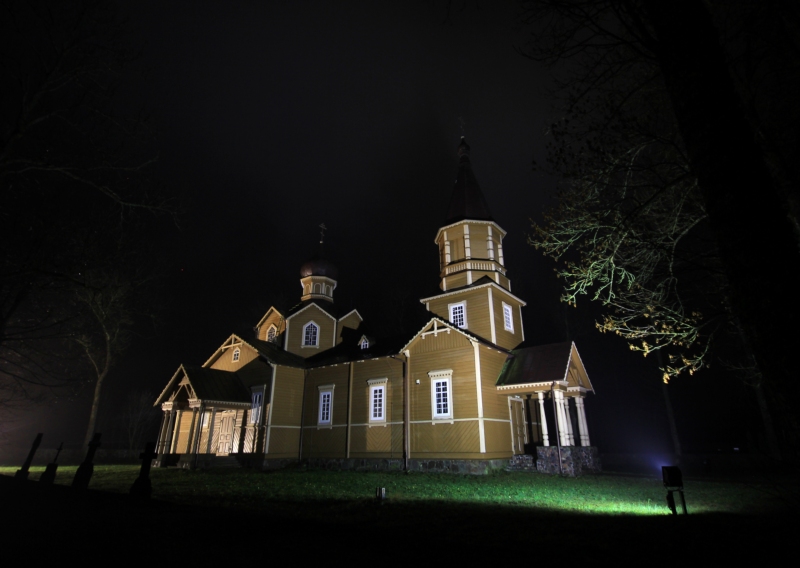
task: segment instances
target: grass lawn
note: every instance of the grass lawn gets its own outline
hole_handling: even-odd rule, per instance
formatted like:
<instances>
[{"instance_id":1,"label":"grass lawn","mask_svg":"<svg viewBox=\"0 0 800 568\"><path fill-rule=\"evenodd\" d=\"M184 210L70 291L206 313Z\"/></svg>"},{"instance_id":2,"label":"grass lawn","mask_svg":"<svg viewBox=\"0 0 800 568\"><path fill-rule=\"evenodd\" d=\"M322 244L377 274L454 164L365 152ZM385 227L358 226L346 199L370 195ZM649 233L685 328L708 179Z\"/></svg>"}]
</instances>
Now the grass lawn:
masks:
<instances>
[{"instance_id":1,"label":"grass lawn","mask_svg":"<svg viewBox=\"0 0 800 568\"><path fill-rule=\"evenodd\" d=\"M5 515L0 518L2 534L37 550L56 550L46 542L71 542L89 529L100 544L117 547L140 541L151 543L203 541L205 559L225 559L231 546L214 547L213 543L237 543L247 534L274 547L322 559L330 547L358 546L362 553L382 553L390 540L398 563L407 563L410 554L446 543L450 556L469 559L507 554L513 549L525 550L539 558L595 560L606 556L634 562L648 557L648 564L670 564L673 553L713 561L775 553L793 538L793 526L784 515L789 487L763 483L685 481L689 516L669 516L665 503L665 492L659 479L603 475L569 478L521 473L503 473L487 476L460 476L444 474L361 473L295 469L273 472L233 469L194 471L165 469L152 470L153 501L145 506L131 504L125 495L139 472L136 466L96 466L90 488L97 490L81 498L67 487L41 487L33 481L21 485L5 476L0 488ZM56 483L68 487L76 467L60 467ZM378 504L373 498L376 487L386 487L387 501ZM32 468L30 480L36 480L44 468ZM0 468L0 474L11 476L17 468ZM255 554L256 549L237 549L239 554ZM25 533L24 526L37 527L37 532Z\"/></svg>"}]
</instances>

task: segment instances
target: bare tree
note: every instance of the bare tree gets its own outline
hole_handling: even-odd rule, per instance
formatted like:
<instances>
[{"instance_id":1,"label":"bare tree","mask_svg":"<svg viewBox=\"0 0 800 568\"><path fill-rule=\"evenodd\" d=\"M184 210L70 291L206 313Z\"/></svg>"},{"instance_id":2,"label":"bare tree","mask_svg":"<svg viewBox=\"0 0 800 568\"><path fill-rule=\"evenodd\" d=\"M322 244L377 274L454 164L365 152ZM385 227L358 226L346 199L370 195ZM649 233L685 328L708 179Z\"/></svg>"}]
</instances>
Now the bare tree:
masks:
<instances>
[{"instance_id":1,"label":"bare tree","mask_svg":"<svg viewBox=\"0 0 800 568\"><path fill-rule=\"evenodd\" d=\"M757 144L767 131L758 131L759 113L746 113L747 101L731 77L732 63L708 7L718 16L724 3L703 3L698 0L605 0L543 0L529 4L528 20L540 27L526 53L533 58L553 64L569 61L565 74L563 137L551 147L553 162L574 181L551 236L539 234L538 243L563 258L567 243L576 253L565 293L587 291L581 281L597 285L596 297L612 308L601 327L639 341L637 348L646 352L667 345L678 348L680 358L664 371L668 374L699 368L713 328L702 328L712 320L731 321L724 313L728 309L739 322L768 387L782 404L788 430L796 430L796 413L791 406L798 389L778 322L797 315L800 299L776 295L773 258L781 257L789 290L797 287L800 259L791 217L791 198L798 190L776 173L776 160L770 161L765 144ZM567 242L569 217L597 228ZM676 164L686 175L653 179L669 169L668 164ZM688 270L676 280L668 275L679 260ZM718 301L701 311L703 293L711 299L716 288ZM759 196L750 200L732 194L756 190ZM752 2L736 2L750 15ZM687 300L681 283L686 283L694 298ZM653 156L646 168L641 168L643 154ZM784 16L797 17L796 11L782 11ZM692 264L700 278L693 284ZM592 193L599 186L604 188L596 199ZM686 243L695 233L698 245ZM699 356L685 352L690 345ZM699 261L706 255L711 266ZM661 165L657 156L668 158Z\"/></svg>"},{"instance_id":2,"label":"bare tree","mask_svg":"<svg viewBox=\"0 0 800 568\"><path fill-rule=\"evenodd\" d=\"M80 292L86 284L86 271L96 271L113 259L113 236L123 228L129 233L139 229L145 216L169 209L167 202L155 196L148 171L155 159L151 132L141 112L125 112L114 96L123 76L130 71L135 54L125 45L126 27L115 11L114 4L104 0L3 0L0 4L0 75L4 89L0 90L0 403L7 407L33 400L55 390L73 390L83 383L79 362L83 350L76 350L75 335L93 315Z\"/></svg>"}]
</instances>

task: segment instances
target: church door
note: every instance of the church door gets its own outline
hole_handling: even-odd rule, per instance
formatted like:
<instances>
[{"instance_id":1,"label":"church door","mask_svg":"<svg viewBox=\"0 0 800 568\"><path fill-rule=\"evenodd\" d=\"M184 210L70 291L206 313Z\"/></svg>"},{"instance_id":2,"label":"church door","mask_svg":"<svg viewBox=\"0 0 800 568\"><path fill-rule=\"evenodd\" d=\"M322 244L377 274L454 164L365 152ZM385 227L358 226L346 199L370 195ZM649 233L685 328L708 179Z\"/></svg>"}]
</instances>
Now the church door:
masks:
<instances>
[{"instance_id":1,"label":"church door","mask_svg":"<svg viewBox=\"0 0 800 568\"><path fill-rule=\"evenodd\" d=\"M526 434L526 425L524 407L524 400L516 398L509 398L511 420L512 440L513 450L514 454L524 454L525 450Z\"/></svg>"},{"instance_id":2,"label":"church door","mask_svg":"<svg viewBox=\"0 0 800 568\"><path fill-rule=\"evenodd\" d=\"M232 449L234 413L226 413L221 417L218 447L217 450L217 454L230 454Z\"/></svg>"}]
</instances>

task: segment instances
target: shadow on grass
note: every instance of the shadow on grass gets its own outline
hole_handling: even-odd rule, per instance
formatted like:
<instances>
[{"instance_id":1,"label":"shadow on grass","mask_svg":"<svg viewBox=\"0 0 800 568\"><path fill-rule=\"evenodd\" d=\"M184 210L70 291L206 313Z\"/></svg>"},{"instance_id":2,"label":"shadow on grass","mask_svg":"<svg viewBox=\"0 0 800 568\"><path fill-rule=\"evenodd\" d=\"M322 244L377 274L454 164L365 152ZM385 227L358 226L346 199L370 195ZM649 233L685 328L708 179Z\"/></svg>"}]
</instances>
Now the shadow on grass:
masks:
<instances>
[{"instance_id":1,"label":"shadow on grass","mask_svg":"<svg viewBox=\"0 0 800 568\"><path fill-rule=\"evenodd\" d=\"M0 518L0 530L5 542L32 555L37 560L99 559L111 552L117 560L130 556L170 562L194 559L204 565L214 561L261 559L279 557L293 558L302 565L311 560L335 561L335 557L351 556L349 563L378 558L382 564L451 564L453 560L512 559L524 555L531 559L564 562L608 560L643 563L649 566L682 562L756 559L777 556L779 548L792 541L794 525L781 515L698 514L685 517L616 515L561 512L540 509L443 501L391 502L378 503L367 499L321 499L306 503L276 499L255 509L217 502L212 505L169 503L157 500L136 504L123 495L90 490L79 494L64 486L43 486L35 482L18 482L7 476L0 476L0 498L4 513Z\"/></svg>"}]
</instances>

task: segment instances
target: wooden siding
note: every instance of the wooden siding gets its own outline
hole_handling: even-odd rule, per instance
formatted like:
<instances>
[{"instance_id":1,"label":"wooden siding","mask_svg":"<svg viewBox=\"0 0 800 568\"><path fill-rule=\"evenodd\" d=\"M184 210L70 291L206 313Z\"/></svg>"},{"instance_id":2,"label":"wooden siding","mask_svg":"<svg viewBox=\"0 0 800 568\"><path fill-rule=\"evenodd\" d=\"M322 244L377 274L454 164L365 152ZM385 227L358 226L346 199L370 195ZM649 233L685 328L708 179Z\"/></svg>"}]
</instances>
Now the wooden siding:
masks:
<instances>
[{"instance_id":1,"label":"wooden siding","mask_svg":"<svg viewBox=\"0 0 800 568\"><path fill-rule=\"evenodd\" d=\"M367 380L387 378L384 403L386 422L395 422L403 420L403 365L401 360L386 357L355 363L353 365L353 389L350 415L352 424L364 424L369 423L371 409L370 386Z\"/></svg>"},{"instance_id":2,"label":"wooden siding","mask_svg":"<svg viewBox=\"0 0 800 568\"><path fill-rule=\"evenodd\" d=\"M188 445L191 428L193 413L190 409L186 409L181 414L180 422L175 425L175 431L173 437L173 443L175 448L174 453L182 454L188 452Z\"/></svg>"},{"instance_id":3,"label":"wooden siding","mask_svg":"<svg viewBox=\"0 0 800 568\"><path fill-rule=\"evenodd\" d=\"M316 427L304 428L303 433L303 458L319 457L322 458L345 458L346 426L340 427L326 428L317 429Z\"/></svg>"},{"instance_id":4,"label":"wooden siding","mask_svg":"<svg viewBox=\"0 0 800 568\"><path fill-rule=\"evenodd\" d=\"M278 366L275 375L274 397L271 424L285 426L300 426L304 378L305 374L302 369Z\"/></svg>"},{"instance_id":5,"label":"wooden siding","mask_svg":"<svg viewBox=\"0 0 800 568\"><path fill-rule=\"evenodd\" d=\"M299 455L300 439L300 428L290 428L272 427L270 433L269 445L267 457L272 458L297 458Z\"/></svg>"},{"instance_id":6,"label":"wooden siding","mask_svg":"<svg viewBox=\"0 0 800 568\"><path fill-rule=\"evenodd\" d=\"M328 314L314 304L310 304L307 308L291 317L288 321L288 341L285 350L303 357L310 357L334 346L334 335L336 323ZM319 326L318 339L318 347L302 347L303 327L312 320Z\"/></svg>"},{"instance_id":7,"label":"wooden siding","mask_svg":"<svg viewBox=\"0 0 800 568\"><path fill-rule=\"evenodd\" d=\"M484 346L480 346L480 355L483 401L484 417L506 420L508 419L508 414L507 393L502 393L497 391L496 384L498 378L507 358L507 354L488 348Z\"/></svg>"},{"instance_id":8,"label":"wooden siding","mask_svg":"<svg viewBox=\"0 0 800 568\"><path fill-rule=\"evenodd\" d=\"M472 345L461 335L466 344L463 348L416 354L412 350L411 359L411 382L410 387L411 421L433 420L431 404L431 380L427 373L431 371L453 369L451 383L452 391L452 410L454 419L477 418L477 389L475 381L474 356ZM427 336L424 341L431 342L446 338L446 334L437 337Z\"/></svg>"},{"instance_id":9,"label":"wooden siding","mask_svg":"<svg viewBox=\"0 0 800 568\"><path fill-rule=\"evenodd\" d=\"M522 324L520 320L519 302L515 300L502 291L492 287L492 293L494 317L496 334L496 344L507 349L515 349L522 341ZM514 331L510 332L505 329L503 309L503 301L511 307L513 325Z\"/></svg>"},{"instance_id":10,"label":"wooden siding","mask_svg":"<svg viewBox=\"0 0 800 568\"><path fill-rule=\"evenodd\" d=\"M507 397L504 397L506 401L506 422L484 421L484 428L487 453L491 453L503 457L511 457L512 453L512 436L507 401Z\"/></svg>"},{"instance_id":11,"label":"wooden siding","mask_svg":"<svg viewBox=\"0 0 800 568\"><path fill-rule=\"evenodd\" d=\"M212 363L206 367L227 371L234 372L258 357L258 353L247 345L242 344L235 347L229 347L222 351ZM236 348L240 349L240 353L239 360L235 362L231 360L233 352Z\"/></svg>"},{"instance_id":12,"label":"wooden siding","mask_svg":"<svg viewBox=\"0 0 800 568\"><path fill-rule=\"evenodd\" d=\"M279 345L282 344L283 334L285 330L285 320L281 314L274 310L265 321L261 323L258 333L258 339L265 341L267 341L267 333L271 325L275 325L277 333L276 340Z\"/></svg>"},{"instance_id":13,"label":"wooden siding","mask_svg":"<svg viewBox=\"0 0 800 568\"><path fill-rule=\"evenodd\" d=\"M403 428L402 424L391 424L384 426L370 426L360 425L351 427L350 452L350 458L403 458Z\"/></svg>"},{"instance_id":14,"label":"wooden siding","mask_svg":"<svg viewBox=\"0 0 800 568\"><path fill-rule=\"evenodd\" d=\"M410 424L411 436L411 457L418 458L423 457L427 454L441 457L446 454L457 454L472 453L480 455L479 429L477 421L462 421L450 423L414 423Z\"/></svg>"},{"instance_id":15,"label":"wooden siding","mask_svg":"<svg viewBox=\"0 0 800 568\"><path fill-rule=\"evenodd\" d=\"M491 339L488 296L486 289L479 289L475 290L468 290L449 296L439 298L430 302L430 311L447 320L450 318L449 309L449 305L460 302L466 302L466 314L467 330L487 339Z\"/></svg>"},{"instance_id":16,"label":"wooden siding","mask_svg":"<svg viewBox=\"0 0 800 568\"><path fill-rule=\"evenodd\" d=\"M304 426L316 426L318 422L320 393L318 386L335 384L333 392L332 425L342 425L347 423L347 416L349 363L316 369L309 373L306 383L307 392L305 397Z\"/></svg>"},{"instance_id":17,"label":"wooden siding","mask_svg":"<svg viewBox=\"0 0 800 568\"><path fill-rule=\"evenodd\" d=\"M488 252L487 242L488 232L488 225L482 224L475 224L469 223L471 258L482 259L489 259Z\"/></svg>"}]
</instances>

